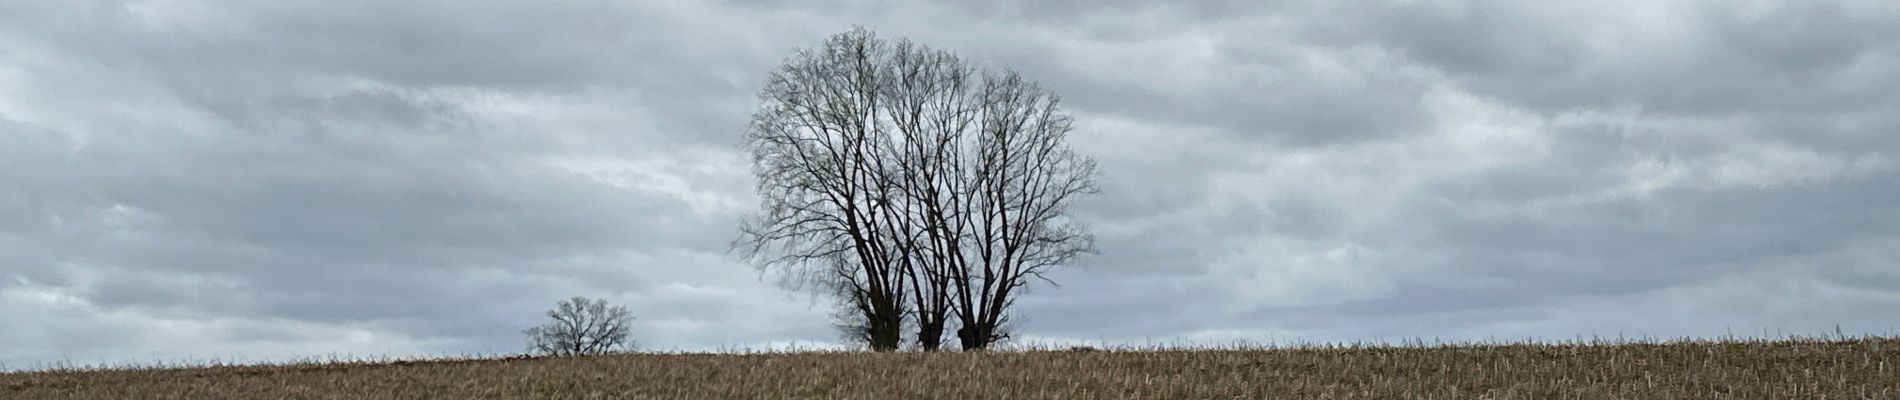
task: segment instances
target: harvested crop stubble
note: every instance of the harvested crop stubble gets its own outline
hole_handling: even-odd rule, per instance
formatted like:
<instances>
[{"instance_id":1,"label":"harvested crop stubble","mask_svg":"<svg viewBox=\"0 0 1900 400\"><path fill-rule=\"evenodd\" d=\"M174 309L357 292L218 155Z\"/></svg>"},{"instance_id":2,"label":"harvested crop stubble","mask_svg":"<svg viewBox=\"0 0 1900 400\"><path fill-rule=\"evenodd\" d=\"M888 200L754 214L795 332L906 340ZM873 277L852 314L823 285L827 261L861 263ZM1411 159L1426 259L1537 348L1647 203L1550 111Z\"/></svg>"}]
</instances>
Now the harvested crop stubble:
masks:
<instances>
[{"instance_id":1,"label":"harvested crop stubble","mask_svg":"<svg viewBox=\"0 0 1900 400\"><path fill-rule=\"evenodd\" d=\"M309 363L284 365L14 372L0 374L0 398L38 399L205 398L588 398L611 399L674 398L1228 398L1635 399L1771 398L1900 399L1900 338L1861 338L1832 340L1692 341L1611 344L1583 343L1458 344L1431 346L1322 346L1210 349L1119 349L958 353L900 353L822 352L735 354L630 354L560 358L526 358L366 363Z\"/></svg>"}]
</instances>

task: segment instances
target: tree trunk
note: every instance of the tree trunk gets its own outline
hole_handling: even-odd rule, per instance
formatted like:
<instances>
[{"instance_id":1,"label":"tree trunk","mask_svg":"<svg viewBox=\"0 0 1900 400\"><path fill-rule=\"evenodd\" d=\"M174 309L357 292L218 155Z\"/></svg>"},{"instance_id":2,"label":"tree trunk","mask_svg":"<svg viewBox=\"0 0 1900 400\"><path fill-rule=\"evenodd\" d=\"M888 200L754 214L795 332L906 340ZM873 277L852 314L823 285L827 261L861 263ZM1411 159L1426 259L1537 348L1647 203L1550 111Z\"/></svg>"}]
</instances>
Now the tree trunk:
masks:
<instances>
[{"instance_id":1,"label":"tree trunk","mask_svg":"<svg viewBox=\"0 0 1900 400\"><path fill-rule=\"evenodd\" d=\"M944 327L944 321L941 315L931 320L924 320L920 318L919 325L918 340L923 350L928 352L941 350L942 338Z\"/></svg>"},{"instance_id":2,"label":"tree trunk","mask_svg":"<svg viewBox=\"0 0 1900 400\"><path fill-rule=\"evenodd\" d=\"M874 351L882 352L897 350L901 345L901 335L903 314L899 312L900 308L889 304L878 304L873 307L878 311L873 315L867 315L869 344Z\"/></svg>"},{"instance_id":3,"label":"tree trunk","mask_svg":"<svg viewBox=\"0 0 1900 400\"><path fill-rule=\"evenodd\" d=\"M994 327L983 324L979 323L966 325L959 329L958 336L963 350L968 351L975 351L986 350L989 345L993 343L994 337Z\"/></svg>"}]
</instances>

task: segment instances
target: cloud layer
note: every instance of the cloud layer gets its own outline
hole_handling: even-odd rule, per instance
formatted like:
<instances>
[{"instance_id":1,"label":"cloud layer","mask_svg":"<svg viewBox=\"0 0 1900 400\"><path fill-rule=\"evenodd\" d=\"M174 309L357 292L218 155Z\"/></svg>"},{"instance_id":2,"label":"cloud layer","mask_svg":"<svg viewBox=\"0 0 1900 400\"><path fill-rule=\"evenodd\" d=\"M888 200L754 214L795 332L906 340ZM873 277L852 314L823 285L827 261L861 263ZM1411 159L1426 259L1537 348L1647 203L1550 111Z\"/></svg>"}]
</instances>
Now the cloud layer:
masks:
<instances>
[{"instance_id":1,"label":"cloud layer","mask_svg":"<svg viewBox=\"0 0 1900 400\"><path fill-rule=\"evenodd\" d=\"M634 309L645 348L700 349L834 343L826 302L782 288L724 253L740 214L757 204L739 138L764 75L793 50L858 24L1020 71L1058 91L1078 118L1077 146L1102 162L1105 192L1077 209L1099 236L1102 254L1034 289L1019 310L1026 340L1157 341L1449 339L1800 332L1888 333L1900 321L1900 154L1900 10L1880 2L1606 2L1566 5L1507 2L1206 2L1195 5L1124 2L572 2L515 6L436 2L267 2L236 4L171 1L0 4L0 320L0 363L12 369L52 363L513 352L540 312L572 294L604 297Z\"/></svg>"}]
</instances>

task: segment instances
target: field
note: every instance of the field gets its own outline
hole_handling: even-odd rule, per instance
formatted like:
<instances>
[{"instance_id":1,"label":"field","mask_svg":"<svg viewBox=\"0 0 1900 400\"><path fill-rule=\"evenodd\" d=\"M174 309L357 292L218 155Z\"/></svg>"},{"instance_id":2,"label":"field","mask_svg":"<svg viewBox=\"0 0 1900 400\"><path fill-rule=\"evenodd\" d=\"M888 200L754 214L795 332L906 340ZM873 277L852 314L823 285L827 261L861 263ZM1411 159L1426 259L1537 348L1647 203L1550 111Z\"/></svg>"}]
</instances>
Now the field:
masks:
<instances>
[{"instance_id":1,"label":"field","mask_svg":"<svg viewBox=\"0 0 1900 400\"><path fill-rule=\"evenodd\" d=\"M622 354L590 357L324 363L218 367L78 370L0 373L0 399L238 398L253 399L288 398L335 399L368 398L824 398L887 399L910 398L1206 398L1659 399L1900 399L1900 338L1694 341L1610 344L1467 344L1424 346L1310 346L1270 348L1005 351L985 353L893 353L821 352L741 354Z\"/></svg>"}]
</instances>

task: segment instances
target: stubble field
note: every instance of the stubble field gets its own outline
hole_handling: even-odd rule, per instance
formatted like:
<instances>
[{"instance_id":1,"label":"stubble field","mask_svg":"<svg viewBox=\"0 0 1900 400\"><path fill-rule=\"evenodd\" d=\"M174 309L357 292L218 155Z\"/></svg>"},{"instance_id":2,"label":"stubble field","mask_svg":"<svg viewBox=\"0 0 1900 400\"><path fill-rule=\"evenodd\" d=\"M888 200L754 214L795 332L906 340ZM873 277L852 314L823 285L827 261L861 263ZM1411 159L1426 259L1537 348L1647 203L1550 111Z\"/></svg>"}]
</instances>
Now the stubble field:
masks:
<instances>
[{"instance_id":1,"label":"stubble field","mask_svg":"<svg viewBox=\"0 0 1900 400\"><path fill-rule=\"evenodd\" d=\"M1271 348L1006 351L983 353L892 353L824 352L737 354L623 354L587 357L320 363L219 367L74 370L0 373L0 399L254 399L461 398L632 399L663 398L763 399L792 398L876 399L923 398L1109 398L1224 399L1228 398L1391 399L1900 399L1900 338L1861 338L1604 344L1473 344L1426 346L1315 346Z\"/></svg>"}]
</instances>

